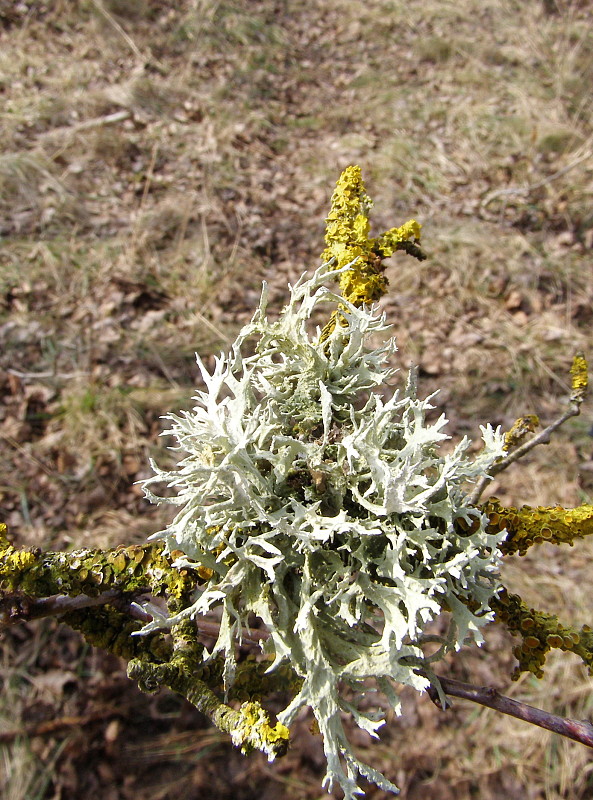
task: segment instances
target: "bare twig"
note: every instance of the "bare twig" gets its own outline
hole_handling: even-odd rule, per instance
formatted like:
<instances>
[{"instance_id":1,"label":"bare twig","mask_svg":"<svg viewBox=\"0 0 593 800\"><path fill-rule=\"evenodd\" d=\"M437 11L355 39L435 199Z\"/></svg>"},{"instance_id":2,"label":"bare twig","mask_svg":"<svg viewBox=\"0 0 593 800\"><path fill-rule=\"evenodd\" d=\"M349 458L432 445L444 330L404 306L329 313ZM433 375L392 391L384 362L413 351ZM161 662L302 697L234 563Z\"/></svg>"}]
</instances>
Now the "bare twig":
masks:
<instances>
[{"instance_id":1,"label":"bare twig","mask_svg":"<svg viewBox=\"0 0 593 800\"><path fill-rule=\"evenodd\" d=\"M135 605L117 589L111 589L96 597L81 595L71 597L64 595L58 595L45 598L33 598L25 595L11 594L0 597L0 625L9 625L46 617L59 616L74 611L86 608L109 604L127 613L132 617L144 622L149 622L152 618Z\"/></svg>"},{"instance_id":2,"label":"bare twig","mask_svg":"<svg viewBox=\"0 0 593 800\"><path fill-rule=\"evenodd\" d=\"M42 141L56 137L63 137L90 129L103 127L121 122L131 118L132 114L130 110L125 109L98 117L87 119L71 125L62 126L51 129L43 133L38 137L38 141Z\"/></svg>"},{"instance_id":3,"label":"bare twig","mask_svg":"<svg viewBox=\"0 0 593 800\"><path fill-rule=\"evenodd\" d=\"M481 202L481 209L484 213L488 206L498 197L517 195L528 195L532 192L548 184L561 177L583 162L587 160L593 156L593 151L587 151L553 174L533 184L522 187L512 187L494 190L488 193Z\"/></svg>"},{"instance_id":4,"label":"bare twig","mask_svg":"<svg viewBox=\"0 0 593 800\"><path fill-rule=\"evenodd\" d=\"M580 721L558 716L502 695L492 687L481 687L451 679L439 677L439 681L445 694L462 698L493 709L502 713L530 723L576 741L589 747L593 747L593 725L587 721ZM432 701L440 707L437 690L433 687L429 687L428 693Z\"/></svg>"},{"instance_id":5,"label":"bare twig","mask_svg":"<svg viewBox=\"0 0 593 800\"><path fill-rule=\"evenodd\" d=\"M139 596L124 594L119 589L110 589L95 597L80 595L73 597L65 595L56 595L45 598L35 598L20 594L8 594L0 597L0 627L47 617L60 616L77 610L109 604L130 617L145 623L152 621L152 616L138 605ZM256 645L270 637L267 630L242 628L241 633L241 641L245 644ZM220 630L220 622L201 618L197 625L200 635L217 638Z\"/></svg>"},{"instance_id":6,"label":"bare twig","mask_svg":"<svg viewBox=\"0 0 593 800\"><path fill-rule=\"evenodd\" d=\"M549 443L551 433L552 433L571 417L579 415L580 411L580 401L571 401L569 406L566 411L538 434L519 447L507 456L492 465L489 470L487 475L481 478L476 485L473 491L469 496L467 502L473 505L477 504L485 488L488 484L493 476L501 472L518 460L535 447L540 444Z\"/></svg>"},{"instance_id":7,"label":"bare twig","mask_svg":"<svg viewBox=\"0 0 593 800\"><path fill-rule=\"evenodd\" d=\"M122 716L121 709L107 708L95 712L90 714L64 717L52 720L48 720L31 725L28 725L21 728L4 731L0 731L0 744L5 744L13 741L14 739L25 736L29 738L51 734L68 728L85 726L92 722Z\"/></svg>"}]
</instances>

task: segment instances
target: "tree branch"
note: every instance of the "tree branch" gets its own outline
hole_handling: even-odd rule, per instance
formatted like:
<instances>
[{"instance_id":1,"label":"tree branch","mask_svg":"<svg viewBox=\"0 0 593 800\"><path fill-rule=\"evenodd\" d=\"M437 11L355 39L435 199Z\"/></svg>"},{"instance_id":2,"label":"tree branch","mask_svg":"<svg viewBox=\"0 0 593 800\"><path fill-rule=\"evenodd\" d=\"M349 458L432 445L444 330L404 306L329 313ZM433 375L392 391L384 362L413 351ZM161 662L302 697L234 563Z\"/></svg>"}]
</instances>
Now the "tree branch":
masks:
<instances>
[{"instance_id":1,"label":"tree branch","mask_svg":"<svg viewBox=\"0 0 593 800\"><path fill-rule=\"evenodd\" d=\"M26 595L13 593L0 597L0 626L10 625L51 616L60 616L78 610L103 605L108 603L122 611L126 611L130 616L144 622L149 622L152 618L136 606L117 589L111 589L95 597L80 595L73 597L62 595L40 598L36 598Z\"/></svg>"},{"instance_id":2,"label":"tree branch","mask_svg":"<svg viewBox=\"0 0 593 800\"><path fill-rule=\"evenodd\" d=\"M580 721L561 717L502 695L495 689L491 687L481 687L452 679L438 677L445 694L465 699L543 728L593 748L593 725L587 721ZM441 705L436 689L432 686L427 690L431 699L440 709Z\"/></svg>"},{"instance_id":3,"label":"tree branch","mask_svg":"<svg viewBox=\"0 0 593 800\"><path fill-rule=\"evenodd\" d=\"M512 464L521 458L538 445L549 443L551 434L571 417L579 415L580 411L580 402L571 400L569 407L560 417L555 420L538 434L508 455L492 465L488 471L488 475L481 478L468 498L468 503L472 505L477 505L482 494L492 477L506 469Z\"/></svg>"}]
</instances>

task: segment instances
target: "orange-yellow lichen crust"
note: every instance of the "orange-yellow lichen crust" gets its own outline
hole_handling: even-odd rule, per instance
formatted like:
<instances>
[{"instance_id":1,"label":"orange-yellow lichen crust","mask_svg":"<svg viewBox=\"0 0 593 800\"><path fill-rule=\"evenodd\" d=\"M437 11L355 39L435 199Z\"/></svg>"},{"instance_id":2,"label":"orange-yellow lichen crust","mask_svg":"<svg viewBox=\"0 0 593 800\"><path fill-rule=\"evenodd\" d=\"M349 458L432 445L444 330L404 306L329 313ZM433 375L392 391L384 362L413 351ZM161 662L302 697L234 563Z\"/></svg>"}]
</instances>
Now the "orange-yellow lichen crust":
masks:
<instances>
[{"instance_id":1,"label":"orange-yellow lichen crust","mask_svg":"<svg viewBox=\"0 0 593 800\"><path fill-rule=\"evenodd\" d=\"M512 426L504 435L504 449L507 451L513 450L520 445L528 434L535 431L539 424L539 419L537 415L529 414L518 418Z\"/></svg>"},{"instance_id":2,"label":"orange-yellow lichen crust","mask_svg":"<svg viewBox=\"0 0 593 800\"><path fill-rule=\"evenodd\" d=\"M279 722L272 726L269 714L257 701L243 703L239 710L239 716L235 727L231 732L233 743L241 747L242 753L247 754L256 749L267 753L270 761L277 755L283 755L286 751L289 739L289 729Z\"/></svg>"},{"instance_id":3,"label":"orange-yellow lichen crust","mask_svg":"<svg viewBox=\"0 0 593 800\"><path fill-rule=\"evenodd\" d=\"M356 306L376 302L387 290L388 283L384 273L383 259L390 257L396 250L403 250L421 260L427 258L418 245L422 226L413 219L398 228L393 228L376 238L369 237L370 226L369 213L373 203L366 193L360 166L350 166L342 172L332 196L330 212L326 220L325 247L321 257L324 262L333 262L337 270L356 260L351 269L340 275L340 290L343 297ZM322 339L326 339L335 324L335 314L323 333Z\"/></svg>"},{"instance_id":4,"label":"orange-yellow lichen crust","mask_svg":"<svg viewBox=\"0 0 593 800\"><path fill-rule=\"evenodd\" d=\"M55 552L42 552L36 549L18 549L8 543L0 527L0 591L17 592L33 597L47 597L58 593L74 597L82 594L94 597L110 589L133 593L142 590L149 590L152 594L165 596L170 603L183 607L187 596L195 589L197 575L194 571L174 569L171 565L172 558L166 554L162 544L133 545L106 551L87 549L76 550L69 553Z\"/></svg>"},{"instance_id":5,"label":"orange-yellow lichen crust","mask_svg":"<svg viewBox=\"0 0 593 800\"><path fill-rule=\"evenodd\" d=\"M20 579L22 575L34 565L37 560L39 552L29 549L18 549L10 544L7 538L7 527L4 523L0 523L0 589L4 586L13 589Z\"/></svg>"},{"instance_id":6,"label":"orange-yellow lichen crust","mask_svg":"<svg viewBox=\"0 0 593 800\"><path fill-rule=\"evenodd\" d=\"M574 544L574 540L593 534L593 505L584 505L571 509L560 507L531 507L526 505L519 508L502 506L497 498L492 498L482 508L489 518L487 532L492 533L506 529L508 534L506 538L499 546L504 555L525 554L530 546L546 541L553 544Z\"/></svg>"},{"instance_id":7,"label":"orange-yellow lichen crust","mask_svg":"<svg viewBox=\"0 0 593 800\"><path fill-rule=\"evenodd\" d=\"M581 403L585 396L588 386L588 365L583 353L577 353L573 360L570 372L572 377L571 384L571 400L576 403Z\"/></svg>"},{"instance_id":8,"label":"orange-yellow lichen crust","mask_svg":"<svg viewBox=\"0 0 593 800\"><path fill-rule=\"evenodd\" d=\"M504 624L513 633L522 637L522 642L513 648L513 652L519 663L512 676L515 681L522 672L529 671L538 678L542 677L547 653L552 649L559 649L572 652L579 656L589 669L589 673L593 675L593 630L586 624L579 629L561 624L556 615L541 612L527 606L518 595L503 591L491 601L491 607L495 614L495 619Z\"/></svg>"},{"instance_id":9,"label":"orange-yellow lichen crust","mask_svg":"<svg viewBox=\"0 0 593 800\"><path fill-rule=\"evenodd\" d=\"M188 618L172 627L173 653L165 663L151 660L147 655L129 660L127 676L136 681L143 691L154 692L165 685L180 694L201 711L206 714L220 730L230 734L235 745L241 748L242 752L247 753L255 749L261 750L272 760L285 754L288 748L289 730L279 722L273 724L268 713L263 709L257 700L249 700L236 710L223 703L212 690L211 686L198 677L203 646L199 641L195 623Z\"/></svg>"}]
</instances>

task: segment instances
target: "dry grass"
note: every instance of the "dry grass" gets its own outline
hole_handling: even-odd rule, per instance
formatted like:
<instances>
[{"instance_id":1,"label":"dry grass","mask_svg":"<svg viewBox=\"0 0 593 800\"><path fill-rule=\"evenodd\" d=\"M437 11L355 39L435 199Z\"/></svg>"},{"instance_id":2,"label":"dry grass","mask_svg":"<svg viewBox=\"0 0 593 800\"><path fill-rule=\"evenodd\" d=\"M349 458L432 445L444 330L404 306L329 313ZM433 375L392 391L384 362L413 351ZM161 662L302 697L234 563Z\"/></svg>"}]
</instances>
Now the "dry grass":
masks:
<instances>
[{"instance_id":1,"label":"dry grass","mask_svg":"<svg viewBox=\"0 0 593 800\"><path fill-rule=\"evenodd\" d=\"M146 505L133 484L145 475L148 454L168 458L158 437L163 412L189 403L196 379L194 350L206 357L228 344L257 303L262 278L270 282L273 309L282 306L287 282L317 263L331 188L342 167L359 162L374 200L378 231L414 216L422 223L430 260L422 265L401 256L389 269L392 291L384 304L399 340L398 366L418 363L425 392L439 388L438 407L449 415L452 435L473 434L486 420L507 426L521 413L534 412L549 421L566 401L569 366L575 349L593 352L593 214L593 25L588 5L574 0L520 3L513 0L464 0L457 2L314 0L302 6L281 0L186 0L182 3L123 0L79 0L75 2L0 4L0 134L4 151L0 157L0 391L0 508L18 541L58 546L138 540L167 522L163 511ZM389 726L385 746L373 746L368 758L400 782L405 800L508 796L533 800L584 800L592 795L587 751L493 714L461 708L440 717L430 704L410 698L406 718ZM505 502L577 504L593 496L591 463L590 406L554 442L499 478L493 488ZM590 621L586 544L568 553L543 551L508 567L505 576L535 603L575 620ZM17 742L4 759L4 797L80 797L82 768L59 737L43 751ZM271 799L287 789L297 797L315 798L321 766L304 724L291 763L300 779L257 761L243 762L209 741L233 771L229 797L261 796L263 783ZM556 658L540 684L525 679L512 686L513 695L573 716L590 716L590 680L571 660ZM486 653L460 655L459 675L508 687L509 641L494 629ZM152 776L159 797L196 794L204 782L204 759L194 768ZM128 789L106 776L85 790L124 800ZM31 701L21 681L18 699L9 694L4 711L18 717ZM17 670L38 669L39 649L28 643ZM128 791L139 800L149 789L132 778ZM164 750L184 731L158 732ZM5 646L5 664L16 664L14 640ZM149 749L150 739L134 728L139 747Z\"/></svg>"}]
</instances>

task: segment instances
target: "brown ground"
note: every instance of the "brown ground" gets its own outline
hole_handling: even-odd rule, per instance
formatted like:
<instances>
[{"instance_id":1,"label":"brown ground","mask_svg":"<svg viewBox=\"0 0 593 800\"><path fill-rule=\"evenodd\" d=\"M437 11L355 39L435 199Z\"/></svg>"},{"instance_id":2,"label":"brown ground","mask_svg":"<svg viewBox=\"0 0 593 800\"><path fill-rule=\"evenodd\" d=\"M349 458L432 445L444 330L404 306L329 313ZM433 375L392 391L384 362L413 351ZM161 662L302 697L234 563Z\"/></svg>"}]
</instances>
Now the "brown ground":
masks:
<instances>
[{"instance_id":1,"label":"brown ground","mask_svg":"<svg viewBox=\"0 0 593 800\"><path fill-rule=\"evenodd\" d=\"M148 457L170 458L158 436L163 412L188 405L197 381L194 351L205 357L226 347L256 306L262 279L269 280L274 309L281 308L288 282L317 263L333 183L346 165L359 162L373 198L377 231L416 217L424 226L423 245L432 257L422 265L401 255L389 269L392 292L383 305L398 337L397 365L420 364L423 391L440 390L437 412L447 412L452 436L475 435L481 422L509 425L518 414L532 412L549 422L566 402L569 366L575 349L592 352L593 19L587 2L491 0L427 1L275 0L67 0L28 2L0 0L0 237L0 515L17 543L56 549L142 541L166 522L166 511L148 505L135 482L149 474ZM262 798L322 798L323 757L306 718L298 723L289 755L271 766L258 756L244 759L187 704L167 694L145 698L127 680L122 662L90 649L55 622L45 621L7 631L1 640L3 693L0 703L0 733L4 738L0 785L7 800ZM585 800L593 795L592 764L585 748L460 702L443 714L425 698L404 694L405 715L388 723L379 745L353 734L362 755L400 785L404 800ZM494 490L505 503L591 503L593 481L590 403L551 443L497 481ZM591 681L576 662L559 655L540 684L528 678L510 686L510 638L495 627L482 650L462 653L447 666L450 675L499 687L535 705L578 717L592 716ZM505 568L505 580L533 603L580 622L591 621L589 585L592 548L587 542L569 553L544 549ZM59 727L42 734L46 721Z\"/></svg>"}]
</instances>

